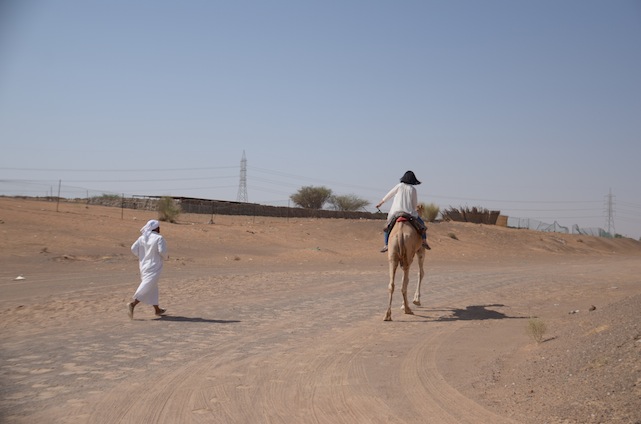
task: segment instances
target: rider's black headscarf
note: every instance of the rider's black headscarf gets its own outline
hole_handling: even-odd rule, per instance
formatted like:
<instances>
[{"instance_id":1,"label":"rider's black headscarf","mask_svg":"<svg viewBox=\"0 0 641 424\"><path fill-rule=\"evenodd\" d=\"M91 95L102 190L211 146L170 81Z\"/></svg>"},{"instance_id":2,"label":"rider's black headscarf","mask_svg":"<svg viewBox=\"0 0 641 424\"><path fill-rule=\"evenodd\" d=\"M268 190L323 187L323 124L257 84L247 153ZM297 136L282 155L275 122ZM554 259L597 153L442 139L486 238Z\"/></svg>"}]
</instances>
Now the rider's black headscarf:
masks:
<instances>
[{"instance_id":1,"label":"rider's black headscarf","mask_svg":"<svg viewBox=\"0 0 641 424\"><path fill-rule=\"evenodd\" d=\"M415 174L411 171L407 171L400 180L400 182L412 185L417 185L422 183L416 178Z\"/></svg>"}]
</instances>

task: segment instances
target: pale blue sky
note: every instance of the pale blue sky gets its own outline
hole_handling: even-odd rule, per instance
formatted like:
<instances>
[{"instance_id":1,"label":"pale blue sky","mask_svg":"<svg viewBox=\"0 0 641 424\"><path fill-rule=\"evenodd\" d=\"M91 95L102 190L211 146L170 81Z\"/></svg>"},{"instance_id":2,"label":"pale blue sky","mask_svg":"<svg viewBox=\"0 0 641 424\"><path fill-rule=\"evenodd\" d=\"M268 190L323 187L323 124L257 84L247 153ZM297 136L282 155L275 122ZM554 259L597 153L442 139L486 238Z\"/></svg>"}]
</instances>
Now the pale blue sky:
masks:
<instances>
[{"instance_id":1,"label":"pale blue sky","mask_svg":"<svg viewBox=\"0 0 641 424\"><path fill-rule=\"evenodd\" d=\"M242 152L247 153L247 191L251 202L286 206L290 195L305 185L324 185L338 194L354 194L370 201L369 211L409 168L424 182L418 187L420 200L443 207L476 206L500 210L507 215L588 227L606 227L606 195L613 190L616 232L639 239L641 228L641 1L572 0L528 1L332 1L0 0L0 194L46 195L62 180L64 197L80 197L108 193L187 196L227 200L237 200Z\"/></svg>"}]
</instances>

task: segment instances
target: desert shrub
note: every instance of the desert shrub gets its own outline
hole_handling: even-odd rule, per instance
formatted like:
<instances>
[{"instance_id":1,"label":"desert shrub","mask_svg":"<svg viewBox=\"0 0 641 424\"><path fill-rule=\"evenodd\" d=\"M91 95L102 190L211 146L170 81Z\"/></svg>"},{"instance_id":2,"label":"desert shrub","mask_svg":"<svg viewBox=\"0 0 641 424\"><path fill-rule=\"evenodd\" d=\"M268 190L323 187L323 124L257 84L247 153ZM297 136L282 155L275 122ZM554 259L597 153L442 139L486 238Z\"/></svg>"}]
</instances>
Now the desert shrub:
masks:
<instances>
[{"instance_id":1,"label":"desert shrub","mask_svg":"<svg viewBox=\"0 0 641 424\"><path fill-rule=\"evenodd\" d=\"M350 194L351 195L332 196L328 199L328 203L332 205L333 209L340 211L357 211L370 204L368 201L358 197L356 195Z\"/></svg>"},{"instance_id":2,"label":"desert shrub","mask_svg":"<svg viewBox=\"0 0 641 424\"><path fill-rule=\"evenodd\" d=\"M421 202L418 209L421 217L425 222L434 222L439 214L440 210L440 207L432 203L428 204Z\"/></svg>"},{"instance_id":3,"label":"desert shrub","mask_svg":"<svg viewBox=\"0 0 641 424\"><path fill-rule=\"evenodd\" d=\"M534 339L536 343L540 343L544 340L544 336L547 330L546 324L538 318L529 318L527 326L527 334Z\"/></svg>"},{"instance_id":4,"label":"desert shrub","mask_svg":"<svg viewBox=\"0 0 641 424\"><path fill-rule=\"evenodd\" d=\"M181 208L173 198L166 196L159 198L157 205L159 220L174 223L181 212Z\"/></svg>"},{"instance_id":5,"label":"desert shrub","mask_svg":"<svg viewBox=\"0 0 641 424\"><path fill-rule=\"evenodd\" d=\"M458 240L458 238L455 233L450 232L449 234L448 232L448 235L451 239Z\"/></svg>"},{"instance_id":6,"label":"desert shrub","mask_svg":"<svg viewBox=\"0 0 641 424\"><path fill-rule=\"evenodd\" d=\"M455 208L451 207L442 212L443 219L447 221L466 222L481 224L488 224L495 225L501 211L492 211L482 208L473 207L471 208L467 207Z\"/></svg>"},{"instance_id":7,"label":"desert shrub","mask_svg":"<svg viewBox=\"0 0 641 424\"><path fill-rule=\"evenodd\" d=\"M323 186L318 187L310 186L304 186L296 193L290 196L290 199L297 205L303 208L312 209L322 209L324 205L332 196L332 190Z\"/></svg>"}]
</instances>

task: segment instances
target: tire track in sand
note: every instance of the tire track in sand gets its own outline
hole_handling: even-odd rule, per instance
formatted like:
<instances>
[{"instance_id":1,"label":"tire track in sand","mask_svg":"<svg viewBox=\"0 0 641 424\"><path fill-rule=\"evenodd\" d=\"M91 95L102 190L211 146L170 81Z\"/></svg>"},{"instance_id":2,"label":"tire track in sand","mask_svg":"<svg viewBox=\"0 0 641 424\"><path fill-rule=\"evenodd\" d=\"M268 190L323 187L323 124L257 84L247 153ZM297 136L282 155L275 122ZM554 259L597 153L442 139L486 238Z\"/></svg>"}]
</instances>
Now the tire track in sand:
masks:
<instances>
[{"instance_id":1,"label":"tire track in sand","mask_svg":"<svg viewBox=\"0 0 641 424\"><path fill-rule=\"evenodd\" d=\"M217 334L215 342L206 345L207 353L186 357L183 363L169 365L165 374L155 373L136 382L121 383L107 392L93 398L85 423L132 423L137 422L176 423L422 423L427 420L442 423L491 422L506 423L511 422L489 412L448 385L436 367L439 342L465 323L443 322L419 314L408 316L396 311L396 322L382 323L381 290L368 290L370 275L362 275L362 282L353 274L349 283L338 281L327 282L317 276L307 275L303 284L318 289L295 302L273 293L263 292L243 298L241 316L252 317L225 334ZM434 286L447 286L429 301L433 309L443 310L437 306L458 298L473 284L464 278L456 285L445 284L448 277L433 275ZM473 279L474 291L506 284L494 275L479 279ZM76 422L72 413L65 422Z\"/></svg>"},{"instance_id":2,"label":"tire track in sand","mask_svg":"<svg viewBox=\"0 0 641 424\"><path fill-rule=\"evenodd\" d=\"M447 424L473 424L480 423L513 424L517 422L494 413L465 396L449 384L438 370L436 361L439 350L444 340L455 331L464 325L449 325L438 324L440 328L435 330L409 350L401 365L400 379L401 385L405 390L409 401L419 416L432 418L436 422Z\"/></svg>"}]
</instances>

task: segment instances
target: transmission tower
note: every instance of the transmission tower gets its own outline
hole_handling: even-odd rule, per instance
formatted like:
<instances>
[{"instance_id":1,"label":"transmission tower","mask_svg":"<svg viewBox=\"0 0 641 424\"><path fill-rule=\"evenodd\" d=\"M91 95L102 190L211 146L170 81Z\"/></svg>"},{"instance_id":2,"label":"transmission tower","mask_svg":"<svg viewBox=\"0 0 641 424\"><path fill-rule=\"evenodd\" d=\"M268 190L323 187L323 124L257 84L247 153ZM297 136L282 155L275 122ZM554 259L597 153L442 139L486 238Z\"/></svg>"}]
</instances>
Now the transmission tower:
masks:
<instances>
[{"instance_id":1,"label":"transmission tower","mask_svg":"<svg viewBox=\"0 0 641 424\"><path fill-rule=\"evenodd\" d=\"M238 202L248 202L247 187L247 161L245 151L243 151L241 162L240 179L238 192L237 199Z\"/></svg>"},{"instance_id":2,"label":"transmission tower","mask_svg":"<svg viewBox=\"0 0 641 424\"><path fill-rule=\"evenodd\" d=\"M607 199L606 203L607 217L607 221L606 228L607 226L607 231L610 235L614 236L615 229L614 222L614 197L610 188L609 193L606 197Z\"/></svg>"}]
</instances>

